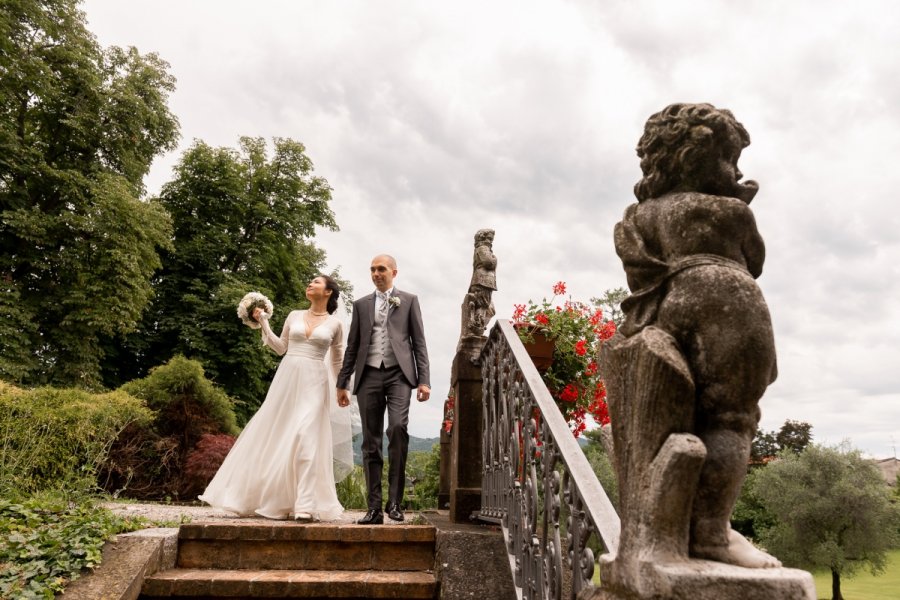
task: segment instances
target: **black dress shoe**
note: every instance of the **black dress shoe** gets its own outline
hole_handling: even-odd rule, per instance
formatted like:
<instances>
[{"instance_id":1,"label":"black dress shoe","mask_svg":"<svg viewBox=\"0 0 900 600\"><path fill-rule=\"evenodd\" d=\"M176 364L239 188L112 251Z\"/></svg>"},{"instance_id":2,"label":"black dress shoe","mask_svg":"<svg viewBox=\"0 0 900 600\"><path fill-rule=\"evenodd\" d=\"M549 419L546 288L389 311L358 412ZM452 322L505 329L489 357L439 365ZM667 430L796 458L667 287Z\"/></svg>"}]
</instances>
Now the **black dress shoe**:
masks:
<instances>
[{"instance_id":1,"label":"black dress shoe","mask_svg":"<svg viewBox=\"0 0 900 600\"><path fill-rule=\"evenodd\" d=\"M390 502L386 507L386 511L389 518L395 521L404 521L404 515L400 507L399 503L394 502Z\"/></svg>"},{"instance_id":2,"label":"black dress shoe","mask_svg":"<svg viewBox=\"0 0 900 600\"><path fill-rule=\"evenodd\" d=\"M363 518L358 520L356 524L368 525L383 524L383 514L381 510L377 509L370 509Z\"/></svg>"}]
</instances>

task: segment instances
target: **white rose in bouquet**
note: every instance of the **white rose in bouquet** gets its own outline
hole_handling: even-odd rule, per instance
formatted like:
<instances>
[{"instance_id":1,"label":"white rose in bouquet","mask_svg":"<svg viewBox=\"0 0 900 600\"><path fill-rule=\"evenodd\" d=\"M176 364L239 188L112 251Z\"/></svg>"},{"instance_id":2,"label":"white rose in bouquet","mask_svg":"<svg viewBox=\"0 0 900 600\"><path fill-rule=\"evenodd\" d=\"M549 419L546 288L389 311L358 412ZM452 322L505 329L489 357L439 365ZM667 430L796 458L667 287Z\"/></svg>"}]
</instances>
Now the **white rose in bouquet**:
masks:
<instances>
[{"instance_id":1,"label":"white rose in bouquet","mask_svg":"<svg viewBox=\"0 0 900 600\"><path fill-rule=\"evenodd\" d=\"M256 308L262 308L264 313L263 318L270 318L273 312L273 304L267 297L257 292L250 292L243 297L237 308L237 315L244 324L256 330L262 326L253 318L253 314Z\"/></svg>"}]
</instances>

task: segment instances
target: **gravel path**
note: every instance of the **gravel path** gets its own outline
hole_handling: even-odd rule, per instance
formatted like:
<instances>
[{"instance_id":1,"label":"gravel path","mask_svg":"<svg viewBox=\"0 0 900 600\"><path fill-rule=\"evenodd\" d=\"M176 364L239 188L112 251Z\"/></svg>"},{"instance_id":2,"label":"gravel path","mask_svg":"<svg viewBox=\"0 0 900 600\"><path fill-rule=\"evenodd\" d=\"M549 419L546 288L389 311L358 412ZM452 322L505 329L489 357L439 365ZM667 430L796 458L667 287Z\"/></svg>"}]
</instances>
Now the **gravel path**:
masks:
<instances>
[{"instance_id":1,"label":"gravel path","mask_svg":"<svg viewBox=\"0 0 900 600\"><path fill-rule=\"evenodd\" d=\"M228 512L207 506L181 505L149 503L137 503L107 502L102 505L118 515L133 517L142 517L155 522L161 522L168 526L184 522L201 523L215 523L219 522L232 523L238 522L251 524L256 523L271 523L272 520L261 517L240 517ZM344 524L351 524L364 516L365 511L346 511L341 518L332 522ZM389 519L385 516L384 525L390 525L409 524L410 520L418 514L413 512L405 512L406 522L396 522Z\"/></svg>"}]
</instances>

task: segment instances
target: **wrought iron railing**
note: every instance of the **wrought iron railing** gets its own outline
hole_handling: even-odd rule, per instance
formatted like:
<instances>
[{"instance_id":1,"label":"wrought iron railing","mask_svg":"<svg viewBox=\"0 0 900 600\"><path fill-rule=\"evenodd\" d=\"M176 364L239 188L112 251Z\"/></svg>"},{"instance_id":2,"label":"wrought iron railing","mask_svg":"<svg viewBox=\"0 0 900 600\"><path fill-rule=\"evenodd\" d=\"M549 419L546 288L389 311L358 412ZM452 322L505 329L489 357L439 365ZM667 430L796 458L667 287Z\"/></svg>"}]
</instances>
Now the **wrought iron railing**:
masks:
<instances>
[{"instance_id":1,"label":"wrought iron railing","mask_svg":"<svg viewBox=\"0 0 900 600\"><path fill-rule=\"evenodd\" d=\"M498 319L481 354L483 381L483 467L481 519L501 523L518 594L524 600L574 598L584 589L592 586L597 556L594 549L615 553L618 546L620 522L612 504L543 382L511 323Z\"/></svg>"}]
</instances>

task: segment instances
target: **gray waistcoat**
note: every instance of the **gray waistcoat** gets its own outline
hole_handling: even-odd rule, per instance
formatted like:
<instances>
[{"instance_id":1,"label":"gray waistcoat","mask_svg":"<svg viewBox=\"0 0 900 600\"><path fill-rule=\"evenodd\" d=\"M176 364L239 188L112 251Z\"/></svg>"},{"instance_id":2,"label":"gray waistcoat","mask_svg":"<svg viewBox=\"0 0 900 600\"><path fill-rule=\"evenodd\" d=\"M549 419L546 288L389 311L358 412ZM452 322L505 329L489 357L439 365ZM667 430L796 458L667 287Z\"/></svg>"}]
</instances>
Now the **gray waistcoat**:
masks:
<instances>
[{"instance_id":1,"label":"gray waistcoat","mask_svg":"<svg viewBox=\"0 0 900 600\"><path fill-rule=\"evenodd\" d=\"M398 362L389 341L387 324L386 320L388 311L375 309L375 313L372 334L369 345L367 365L378 368L383 363L385 367L391 367L396 366Z\"/></svg>"}]
</instances>

